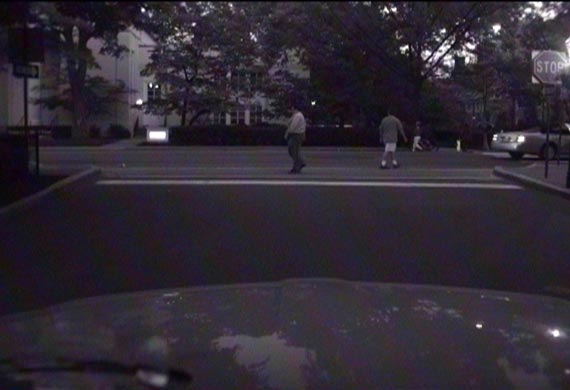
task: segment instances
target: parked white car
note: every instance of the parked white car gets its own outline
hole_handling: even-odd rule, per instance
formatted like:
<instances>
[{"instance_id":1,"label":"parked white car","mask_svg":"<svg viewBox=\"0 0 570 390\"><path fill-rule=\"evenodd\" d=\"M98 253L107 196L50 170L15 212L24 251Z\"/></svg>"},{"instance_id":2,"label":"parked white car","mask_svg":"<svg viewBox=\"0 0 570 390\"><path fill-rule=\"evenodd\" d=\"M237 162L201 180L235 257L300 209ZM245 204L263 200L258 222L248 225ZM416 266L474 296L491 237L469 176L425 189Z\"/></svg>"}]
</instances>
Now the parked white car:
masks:
<instances>
[{"instance_id":1,"label":"parked white car","mask_svg":"<svg viewBox=\"0 0 570 390\"><path fill-rule=\"evenodd\" d=\"M498 151L503 151L508 152L513 159L521 159L525 154L536 155L544 159L548 152L548 159L555 159L560 152L560 156L568 155L570 146L570 123L566 123L564 127L555 127L551 128L549 141L547 144L547 132L545 127L535 127L520 131L494 134L491 149Z\"/></svg>"}]
</instances>

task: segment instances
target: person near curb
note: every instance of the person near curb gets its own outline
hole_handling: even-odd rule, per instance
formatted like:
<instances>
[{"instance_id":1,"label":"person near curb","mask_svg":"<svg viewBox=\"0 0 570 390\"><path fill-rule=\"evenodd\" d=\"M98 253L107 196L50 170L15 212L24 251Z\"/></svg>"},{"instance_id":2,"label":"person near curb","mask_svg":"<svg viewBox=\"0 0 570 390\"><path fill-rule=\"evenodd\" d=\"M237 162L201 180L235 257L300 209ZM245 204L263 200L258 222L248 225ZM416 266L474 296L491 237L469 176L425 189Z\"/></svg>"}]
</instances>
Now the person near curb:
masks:
<instances>
[{"instance_id":1,"label":"person near curb","mask_svg":"<svg viewBox=\"0 0 570 390\"><path fill-rule=\"evenodd\" d=\"M423 149L420 144L422 130L421 129L421 125L420 121L416 121L416 126L414 132L413 144L412 148L412 152L415 152L416 149L421 150L419 151L423 150Z\"/></svg>"},{"instance_id":2,"label":"person near curb","mask_svg":"<svg viewBox=\"0 0 570 390\"><path fill-rule=\"evenodd\" d=\"M306 163L301 154L301 146L305 140L306 124L305 118L299 109L299 105L295 103L291 106L292 116L288 123L288 127L285 133L284 137L288 144L288 150L289 154L293 160L293 166L289 173L293 174L297 174L301 172L302 168L306 166Z\"/></svg>"},{"instance_id":3,"label":"person near curb","mask_svg":"<svg viewBox=\"0 0 570 390\"><path fill-rule=\"evenodd\" d=\"M383 118L379 128L380 132L380 142L384 142L385 148L380 168L383 169L387 169L387 157L391 156L391 163L393 168L398 168L400 165L395 158L396 147L398 138L398 133L401 134L405 142L407 142L407 138L403 130L402 122L395 116L391 114L390 110L387 110L387 116Z\"/></svg>"}]
</instances>

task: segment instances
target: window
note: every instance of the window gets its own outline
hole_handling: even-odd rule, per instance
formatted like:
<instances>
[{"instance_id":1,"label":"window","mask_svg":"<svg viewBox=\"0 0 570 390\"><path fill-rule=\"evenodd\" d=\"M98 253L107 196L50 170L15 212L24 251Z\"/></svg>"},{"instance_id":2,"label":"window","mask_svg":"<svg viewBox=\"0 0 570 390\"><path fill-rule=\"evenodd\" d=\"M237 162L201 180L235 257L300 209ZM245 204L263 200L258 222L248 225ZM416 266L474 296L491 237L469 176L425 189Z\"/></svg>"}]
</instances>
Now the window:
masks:
<instances>
[{"instance_id":1,"label":"window","mask_svg":"<svg viewBox=\"0 0 570 390\"><path fill-rule=\"evenodd\" d=\"M236 72L232 72L231 77L231 87L233 91L239 91L240 85L240 72L234 71Z\"/></svg>"},{"instance_id":2,"label":"window","mask_svg":"<svg viewBox=\"0 0 570 390\"><path fill-rule=\"evenodd\" d=\"M230 124L233 125L237 124L237 111L234 111L230 113Z\"/></svg>"},{"instance_id":3,"label":"window","mask_svg":"<svg viewBox=\"0 0 570 390\"><path fill-rule=\"evenodd\" d=\"M251 90L254 91L258 91L261 89L262 85L262 73L260 72L251 72L250 75L250 80Z\"/></svg>"},{"instance_id":4,"label":"window","mask_svg":"<svg viewBox=\"0 0 570 390\"><path fill-rule=\"evenodd\" d=\"M250 124L260 124L262 121L262 108L259 104L254 107L250 113Z\"/></svg>"},{"instance_id":5,"label":"window","mask_svg":"<svg viewBox=\"0 0 570 390\"><path fill-rule=\"evenodd\" d=\"M212 119L212 124L218 124L225 125L226 123L226 114L223 110L222 112L213 113L211 117Z\"/></svg>"},{"instance_id":6,"label":"window","mask_svg":"<svg viewBox=\"0 0 570 390\"><path fill-rule=\"evenodd\" d=\"M153 103L152 102L160 99L161 97L161 85L157 83L149 82L147 86L147 99L149 103Z\"/></svg>"},{"instance_id":7,"label":"window","mask_svg":"<svg viewBox=\"0 0 570 390\"><path fill-rule=\"evenodd\" d=\"M245 124L245 111L238 111L237 113L238 119L238 123L241 125Z\"/></svg>"}]
</instances>

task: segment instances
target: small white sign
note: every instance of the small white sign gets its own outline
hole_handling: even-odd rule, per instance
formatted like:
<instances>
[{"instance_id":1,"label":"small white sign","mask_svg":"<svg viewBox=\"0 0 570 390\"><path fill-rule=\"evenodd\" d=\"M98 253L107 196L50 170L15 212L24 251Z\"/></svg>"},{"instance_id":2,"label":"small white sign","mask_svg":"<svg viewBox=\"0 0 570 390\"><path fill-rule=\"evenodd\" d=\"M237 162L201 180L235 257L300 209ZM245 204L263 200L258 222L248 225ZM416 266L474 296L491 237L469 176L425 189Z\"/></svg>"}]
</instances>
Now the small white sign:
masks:
<instances>
[{"instance_id":1,"label":"small white sign","mask_svg":"<svg viewBox=\"0 0 570 390\"><path fill-rule=\"evenodd\" d=\"M157 142L164 143L168 142L169 138L169 129L164 127L160 128L147 128L147 142Z\"/></svg>"}]
</instances>

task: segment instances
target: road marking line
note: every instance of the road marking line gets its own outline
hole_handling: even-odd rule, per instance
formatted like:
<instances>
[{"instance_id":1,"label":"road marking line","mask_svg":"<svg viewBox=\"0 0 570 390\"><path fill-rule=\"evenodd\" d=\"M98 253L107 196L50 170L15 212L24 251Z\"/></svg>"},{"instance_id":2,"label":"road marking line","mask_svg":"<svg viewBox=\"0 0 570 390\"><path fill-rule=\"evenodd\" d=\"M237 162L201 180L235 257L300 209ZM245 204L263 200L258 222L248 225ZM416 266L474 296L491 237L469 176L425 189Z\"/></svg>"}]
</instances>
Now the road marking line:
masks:
<instances>
[{"instance_id":1,"label":"road marking line","mask_svg":"<svg viewBox=\"0 0 570 390\"><path fill-rule=\"evenodd\" d=\"M506 184L474 183L443 183L421 182L390 182L386 181L380 182L337 181L309 180L219 180L214 179L210 180L101 180L96 183L97 185L120 186L138 185L157 186L177 185L210 186L243 186L247 185L268 186L342 186L365 187L392 187L415 188L456 188L518 190L524 189L518 185Z\"/></svg>"}]
</instances>

